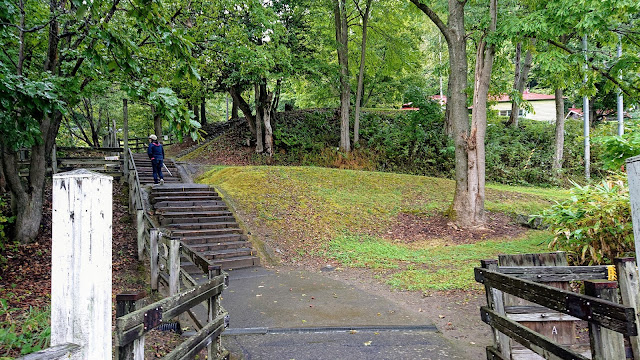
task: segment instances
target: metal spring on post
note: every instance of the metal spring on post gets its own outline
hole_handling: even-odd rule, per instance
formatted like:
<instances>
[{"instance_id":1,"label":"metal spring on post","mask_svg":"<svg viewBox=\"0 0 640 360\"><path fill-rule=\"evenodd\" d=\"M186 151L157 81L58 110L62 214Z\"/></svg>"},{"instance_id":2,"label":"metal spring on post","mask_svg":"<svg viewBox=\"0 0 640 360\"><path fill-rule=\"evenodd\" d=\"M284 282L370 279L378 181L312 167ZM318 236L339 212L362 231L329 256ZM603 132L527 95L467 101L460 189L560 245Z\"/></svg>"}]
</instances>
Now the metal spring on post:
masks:
<instances>
[{"instance_id":1,"label":"metal spring on post","mask_svg":"<svg viewBox=\"0 0 640 360\"><path fill-rule=\"evenodd\" d=\"M162 331L172 331L178 334L182 334L182 330L179 322L167 322L169 323L164 323L157 327L156 329Z\"/></svg>"}]
</instances>

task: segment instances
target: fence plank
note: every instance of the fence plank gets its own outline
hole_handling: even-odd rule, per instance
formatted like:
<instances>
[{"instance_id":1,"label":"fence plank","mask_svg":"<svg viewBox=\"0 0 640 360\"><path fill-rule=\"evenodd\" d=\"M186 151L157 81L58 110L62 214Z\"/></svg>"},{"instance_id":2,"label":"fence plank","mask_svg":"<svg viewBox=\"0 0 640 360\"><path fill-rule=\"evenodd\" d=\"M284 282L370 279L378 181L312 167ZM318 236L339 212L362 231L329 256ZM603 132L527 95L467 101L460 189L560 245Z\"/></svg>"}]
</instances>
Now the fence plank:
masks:
<instances>
[{"instance_id":1,"label":"fence plank","mask_svg":"<svg viewBox=\"0 0 640 360\"><path fill-rule=\"evenodd\" d=\"M139 262L144 260L144 239L145 229L143 220L144 210L138 209L136 212L137 244L138 258Z\"/></svg>"},{"instance_id":2,"label":"fence plank","mask_svg":"<svg viewBox=\"0 0 640 360\"><path fill-rule=\"evenodd\" d=\"M57 345L25 356L17 359L18 360L79 360L84 359L81 354L81 349L80 345L67 343L65 344Z\"/></svg>"},{"instance_id":3,"label":"fence plank","mask_svg":"<svg viewBox=\"0 0 640 360\"><path fill-rule=\"evenodd\" d=\"M120 346L116 347L116 360L144 360L144 349L145 337L142 336L131 343L124 346ZM116 295L116 317L121 317L136 310L136 308L138 301L146 296L146 292L142 291L141 292L128 294L120 294Z\"/></svg>"},{"instance_id":4,"label":"fence plank","mask_svg":"<svg viewBox=\"0 0 640 360\"><path fill-rule=\"evenodd\" d=\"M214 319L216 320L210 322L194 335L182 343L171 352L161 359L165 360L175 360L192 359L203 349L218 338L224 329L224 313ZM209 359L214 359L210 357Z\"/></svg>"},{"instance_id":5,"label":"fence plank","mask_svg":"<svg viewBox=\"0 0 640 360\"><path fill-rule=\"evenodd\" d=\"M159 267L159 263L158 242L160 233L158 229L150 229L150 259L151 275L150 273L151 289L154 290L158 290Z\"/></svg>"},{"instance_id":6,"label":"fence plank","mask_svg":"<svg viewBox=\"0 0 640 360\"><path fill-rule=\"evenodd\" d=\"M523 279L536 282L555 282L578 281L604 279L608 279L608 266L524 266L520 267L508 266L500 266L497 270L501 273Z\"/></svg>"},{"instance_id":7,"label":"fence plank","mask_svg":"<svg viewBox=\"0 0 640 360\"><path fill-rule=\"evenodd\" d=\"M588 358L571 350L555 344L551 340L516 322L510 320L496 313L484 305L481 309L481 314L482 320L486 323L502 332L522 345L528 348L548 360L588 360Z\"/></svg>"},{"instance_id":8,"label":"fence plank","mask_svg":"<svg viewBox=\"0 0 640 360\"><path fill-rule=\"evenodd\" d=\"M617 273L621 296L623 304L634 308L636 315L636 324L640 324L639 310L640 308L640 281L635 259L631 258L619 258L614 261L617 269ZM632 348L633 358L636 360L640 360L640 336L630 336L629 340Z\"/></svg>"},{"instance_id":9,"label":"fence plank","mask_svg":"<svg viewBox=\"0 0 640 360\"><path fill-rule=\"evenodd\" d=\"M624 339L622 334L616 332L602 327L596 324L589 323L589 331L592 355L592 359L599 360L601 359L606 360L625 359L626 355L624 345ZM617 291L618 284L614 281L599 280L597 281L585 281L585 294L591 296L597 297L617 303L619 301Z\"/></svg>"},{"instance_id":10,"label":"fence plank","mask_svg":"<svg viewBox=\"0 0 640 360\"><path fill-rule=\"evenodd\" d=\"M485 289L488 306L500 315L505 315L505 311L502 292L498 290L485 285ZM494 345L497 350L498 348L504 358L510 358L511 356L510 342L508 337L504 334L493 328ZM481 260L481 264L483 268L494 271L498 269L498 260Z\"/></svg>"},{"instance_id":11,"label":"fence plank","mask_svg":"<svg viewBox=\"0 0 640 360\"><path fill-rule=\"evenodd\" d=\"M222 293L224 286L224 276L221 275L216 277L207 283L187 290L176 295L166 298L127 315L116 319L116 336L119 345L123 345L131 341L138 336L144 333L142 324L145 312L160 307L163 309L162 314L162 321L165 322L179 315L199 303L213 296L217 296Z\"/></svg>"},{"instance_id":12,"label":"fence plank","mask_svg":"<svg viewBox=\"0 0 640 360\"><path fill-rule=\"evenodd\" d=\"M612 302L591 297L517 278L480 268L475 268L476 281L524 299L558 311L564 312L575 317L592 322L623 334L637 336L637 331L635 321L636 316L633 308L620 305Z\"/></svg>"}]
</instances>

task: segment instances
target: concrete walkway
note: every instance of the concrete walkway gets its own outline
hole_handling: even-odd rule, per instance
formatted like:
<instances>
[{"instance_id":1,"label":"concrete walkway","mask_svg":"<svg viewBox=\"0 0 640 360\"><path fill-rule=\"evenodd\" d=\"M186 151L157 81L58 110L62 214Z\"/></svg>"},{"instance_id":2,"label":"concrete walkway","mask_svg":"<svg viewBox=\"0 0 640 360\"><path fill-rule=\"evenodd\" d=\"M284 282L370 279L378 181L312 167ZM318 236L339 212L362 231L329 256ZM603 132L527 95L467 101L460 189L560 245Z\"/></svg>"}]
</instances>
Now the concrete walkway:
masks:
<instances>
[{"instance_id":1,"label":"concrete walkway","mask_svg":"<svg viewBox=\"0 0 640 360\"><path fill-rule=\"evenodd\" d=\"M426 324L384 297L365 292L317 273L297 270L270 270L258 267L229 271L230 284L223 294L222 305L230 313L230 326L223 334L223 344L232 354L231 359L298 359L465 359L463 351L456 348L438 332L434 324Z\"/></svg>"}]
</instances>

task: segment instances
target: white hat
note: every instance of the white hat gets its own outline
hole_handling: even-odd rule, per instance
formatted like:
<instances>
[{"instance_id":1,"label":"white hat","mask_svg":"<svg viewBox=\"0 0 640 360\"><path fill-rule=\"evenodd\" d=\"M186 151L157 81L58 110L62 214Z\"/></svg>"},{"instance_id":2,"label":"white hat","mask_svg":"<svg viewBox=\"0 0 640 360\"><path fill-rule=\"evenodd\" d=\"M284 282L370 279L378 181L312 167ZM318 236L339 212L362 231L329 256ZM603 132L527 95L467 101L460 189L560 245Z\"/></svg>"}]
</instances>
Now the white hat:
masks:
<instances>
[{"instance_id":1,"label":"white hat","mask_svg":"<svg viewBox=\"0 0 640 360\"><path fill-rule=\"evenodd\" d=\"M157 136L153 134L151 134L150 136L149 134L149 139L153 140L153 141L157 140Z\"/></svg>"}]
</instances>

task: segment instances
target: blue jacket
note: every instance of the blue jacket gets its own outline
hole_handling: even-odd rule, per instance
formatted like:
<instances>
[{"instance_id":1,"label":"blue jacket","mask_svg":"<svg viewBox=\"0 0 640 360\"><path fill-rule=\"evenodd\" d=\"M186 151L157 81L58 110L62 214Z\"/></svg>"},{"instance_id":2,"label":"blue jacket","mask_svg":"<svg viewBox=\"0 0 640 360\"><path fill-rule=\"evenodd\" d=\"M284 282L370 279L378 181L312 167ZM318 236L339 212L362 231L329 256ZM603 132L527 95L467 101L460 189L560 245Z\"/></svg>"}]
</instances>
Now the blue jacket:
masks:
<instances>
[{"instance_id":1,"label":"blue jacket","mask_svg":"<svg viewBox=\"0 0 640 360\"><path fill-rule=\"evenodd\" d=\"M157 160L163 160L164 158L164 150L162 145L157 142L151 142L148 147L148 151L147 152L150 159L152 160L156 159Z\"/></svg>"}]
</instances>

